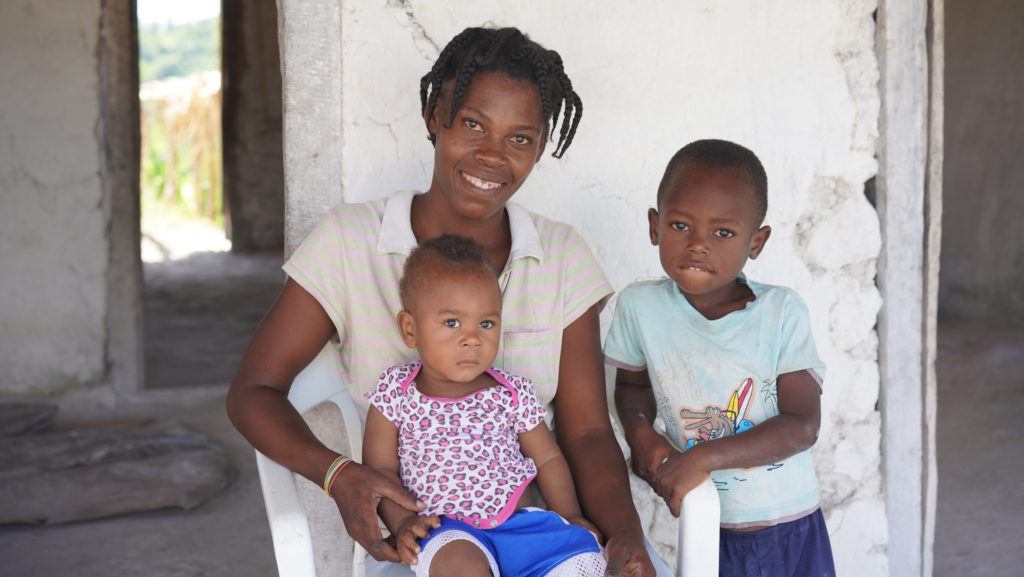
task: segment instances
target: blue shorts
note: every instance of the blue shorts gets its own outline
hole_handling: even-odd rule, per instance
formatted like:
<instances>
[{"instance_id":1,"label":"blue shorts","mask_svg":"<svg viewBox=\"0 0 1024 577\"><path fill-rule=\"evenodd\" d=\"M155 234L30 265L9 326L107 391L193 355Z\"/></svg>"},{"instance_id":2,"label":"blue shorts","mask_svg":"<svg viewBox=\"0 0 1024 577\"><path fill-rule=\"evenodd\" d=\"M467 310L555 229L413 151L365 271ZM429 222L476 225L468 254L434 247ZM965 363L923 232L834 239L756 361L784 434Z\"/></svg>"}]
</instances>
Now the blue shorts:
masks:
<instances>
[{"instance_id":1,"label":"blue shorts","mask_svg":"<svg viewBox=\"0 0 1024 577\"><path fill-rule=\"evenodd\" d=\"M601 563L599 575L604 575L604 559L596 537L584 528L570 524L553 512L535 508L524 508L516 512L502 524L492 529L481 530L463 522L441 516L440 526L430 532L426 538L420 540L421 549L419 564L415 567L417 575L428 574L430 562L440 547L454 540L466 540L474 543L485 552L495 577L502 575L528 577L541 577L566 560L584 554L597 554L589 561Z\"/></svg>"},{"instance_id":2,"label":"blue shorts","mask_svg":"<svg viewBox=\"0 0 1024 577\"><path fill-rule=\"evenodd\" d=\"M807 577L836 577L829 538L822 513L818 510L801 518L754 532L741 532L724 529L720 530L720 577Z\"/></svg>"}]
</instances>

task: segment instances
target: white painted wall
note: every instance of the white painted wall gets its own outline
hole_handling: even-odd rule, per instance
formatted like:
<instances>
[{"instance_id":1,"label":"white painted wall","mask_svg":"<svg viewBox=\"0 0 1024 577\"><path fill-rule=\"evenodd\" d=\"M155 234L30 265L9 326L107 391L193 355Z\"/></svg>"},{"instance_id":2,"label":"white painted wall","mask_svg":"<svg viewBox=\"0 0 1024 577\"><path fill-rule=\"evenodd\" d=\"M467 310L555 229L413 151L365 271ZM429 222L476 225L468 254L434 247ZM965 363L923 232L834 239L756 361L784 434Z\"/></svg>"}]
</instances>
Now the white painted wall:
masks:
<instances>
[{"instance_id":1,"label":"white painted wall","mask_svg":"<svg viewBox=\"0 0 1024 577\"><path fill-rule=\"evenodd\" d=\"M708 137L733 139L757 151L766 166L770 183L768 222L775 231L762 257L747 268L752 278L796 287L811 308L818 345L829 370L823 401L825 418L815 452L839 574L887 575L886 522L880 483L880 421L876 406L879 384L875 323L881 300L873 281L880 240L878 216L863 195L864 182L874 174L879 101L872 15L876 2L865 0L760 3L706 0L689 2L518 2L475 3L415 0L382 2L342 1L342 182L346 202L374 199L397 189L427 187L433 155L419 115L418 82L448 39L470 24L516 25L546 46L559 51L584 103L584 117L576 140L563 161L545 158L515 200L528 208L573 224L589 241L617 289L634 280L662 275L655 249L648 245L645 218L665 163L675 150L691 140ZM669 515L649 490L635 483L642 515L659 550L670 553L676 531Z\"/></svg>"},{"instance_id":2,"label":"white painted wall","mask_svg":"<svg viewBox=\"0 0 1024 577\"><path fill-rule=\"evenodd\" d=\"M0 393L47 393L71 389L103 379L105 371L108 248L107 231L109 208L102 193L101 150L96 134L100 118L97 51L101 5L100 1L66 2L55 0L6 0L0 3L0 249Z\"/></svg>"}]
</instances>

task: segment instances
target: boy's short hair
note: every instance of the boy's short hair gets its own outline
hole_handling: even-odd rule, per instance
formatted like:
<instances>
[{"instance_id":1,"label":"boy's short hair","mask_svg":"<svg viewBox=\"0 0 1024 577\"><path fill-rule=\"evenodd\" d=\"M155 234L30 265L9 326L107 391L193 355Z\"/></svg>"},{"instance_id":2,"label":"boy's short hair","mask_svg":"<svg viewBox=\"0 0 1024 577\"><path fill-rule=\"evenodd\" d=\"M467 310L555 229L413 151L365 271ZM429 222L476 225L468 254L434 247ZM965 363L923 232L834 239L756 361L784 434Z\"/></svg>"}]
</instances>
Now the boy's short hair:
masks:
<instances>
[{"instance_id":1,"label":"boy's short hair","mask_svg":"<svg viewBox=\"0 0 1024 577\"><path fill-rule=\"evenodd\" d=\"M667 166L658 188L657 201L659 207L674 175L687 164L697 164L734 171L747 179L756 197L758 213L758 225L764 220L767 210L767 192L768 188L767 177L764 167L754 152L738 144L726 140L706 139L689 143L674 154Z\"/></svg>"},{"instance_id":2,"label":"boy's short hair","mask_svg":"<svg viewBox=\"0 0 1024 577\"><path fill-rule=\"evenodd\" d=\"M444 234L422 243L411 252L404 265L403 275L399 283L400 298L404 309L409 310L417 292L429 283L447 274L465 272L474 270L491 274L497 283L497 274L484 249L479 243L467 237L450 234Z\"/></svg>"}]
</instances>

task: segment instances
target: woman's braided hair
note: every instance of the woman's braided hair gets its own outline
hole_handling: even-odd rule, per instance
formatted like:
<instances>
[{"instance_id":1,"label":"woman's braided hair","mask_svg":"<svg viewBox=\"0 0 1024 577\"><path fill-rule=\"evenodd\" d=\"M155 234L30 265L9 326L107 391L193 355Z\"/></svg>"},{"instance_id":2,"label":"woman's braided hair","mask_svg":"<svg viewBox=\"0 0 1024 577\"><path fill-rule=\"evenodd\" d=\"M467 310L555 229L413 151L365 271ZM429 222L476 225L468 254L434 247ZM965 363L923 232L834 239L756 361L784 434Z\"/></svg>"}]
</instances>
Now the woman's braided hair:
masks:
<instances>
[{"instance_id":1,"label":"woman's braided hair","mask_svg":"<svg viewBox=\"0 0 1024 577\"><path fill-rule=\"evenodd\" d=\"M444 128L450 128L460 107L473 76L480 72L500 72L514 79L534 83L538 88L544 122L551 138L561 115L561 123L558 141L552 156L560 158L573 141L582 113L582 103L563 67L562 59L557 52L542 47L516 28L467 28L451 40L443 49L433 67L420 81L420 99L424 118L430 118L434 113L445 81L453 81L450 111ZM436 134L429 137L432 143L436 142Z\"/></svg>"}]
</instances>

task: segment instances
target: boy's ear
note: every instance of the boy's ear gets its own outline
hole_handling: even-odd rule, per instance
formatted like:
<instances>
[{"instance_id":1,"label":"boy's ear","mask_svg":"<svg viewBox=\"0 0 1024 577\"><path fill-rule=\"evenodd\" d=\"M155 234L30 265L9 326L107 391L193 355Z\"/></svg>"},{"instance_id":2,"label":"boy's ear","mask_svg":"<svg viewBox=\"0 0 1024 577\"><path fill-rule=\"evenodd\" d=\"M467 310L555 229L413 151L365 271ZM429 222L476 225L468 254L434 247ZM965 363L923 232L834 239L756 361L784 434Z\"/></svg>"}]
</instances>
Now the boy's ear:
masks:
<instances>
[{"instance_id":1,"label":"boy's ear","mask_svg":"<svg viewBox=\"0 0 1024 577\"><path fill-rule=\"evenodd\" d=\"M650 243L655 246L658 246L658 230L659 212L654 208L650 208L648 212Z\"/></svg>"},{"instance_id":2,"label":"boy's ear","mask_svg":"<svg viewBox=\"0 0 1024 577\"><path fill-rule=\"evenodd\" d=\"M763 249L771 234L771 227L766 225L759 228L754 234L751 242L751 246L749 254L749 259L756 259Z\"/></svg>"},{"instance_id":3,"label":"boy's ear","mask_svg":"<svg viewBox=\"0 0 1024 577\"><path fill-rule=\"evenodd\" d=\"M403 309L398 314L397 318L398 326L402 339L409 348L416 348L416 327L415 320L409 311Z\"/></svg>"}]
</instances>

